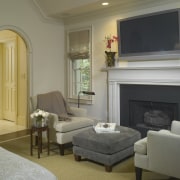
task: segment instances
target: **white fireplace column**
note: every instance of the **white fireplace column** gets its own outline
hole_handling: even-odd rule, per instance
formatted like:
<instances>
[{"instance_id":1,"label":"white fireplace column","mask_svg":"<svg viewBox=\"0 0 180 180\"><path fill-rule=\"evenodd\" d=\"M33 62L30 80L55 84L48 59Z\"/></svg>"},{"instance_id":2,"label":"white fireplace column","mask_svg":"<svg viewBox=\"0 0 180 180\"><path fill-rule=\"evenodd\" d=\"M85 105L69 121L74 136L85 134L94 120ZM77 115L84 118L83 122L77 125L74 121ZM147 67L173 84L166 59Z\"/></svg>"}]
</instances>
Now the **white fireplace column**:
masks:
<instances>
[{"instance_id":1,"label":"white fireplace column","mask_svg":"<svg viewBox=\"0 0 180 180\"><path fill-rule=\"evenodd\" d=\"M120 125L120 84L118 82L114 81L108 81L108 85L109 91L108 90L109 100L109 108L108 106L109 114L109 119L108 117L110 123L114 122L119 125Z\"/></svg>"},{"instance_id":2,"label":"white fireplace column","mask_svg":"<svg viewBox=\"0 0 180 180\"><path fill-rule=\"evenodd\" d=\"M166 67L121 67L109 68L103 69L108 72L108 121L111 122L117 123L119 125L121 124L120 115L120 96L121 84L127 84L148 85L165 85L176 86L180 86L180 66L170 66Z\"/></svg>"}]
</instances>

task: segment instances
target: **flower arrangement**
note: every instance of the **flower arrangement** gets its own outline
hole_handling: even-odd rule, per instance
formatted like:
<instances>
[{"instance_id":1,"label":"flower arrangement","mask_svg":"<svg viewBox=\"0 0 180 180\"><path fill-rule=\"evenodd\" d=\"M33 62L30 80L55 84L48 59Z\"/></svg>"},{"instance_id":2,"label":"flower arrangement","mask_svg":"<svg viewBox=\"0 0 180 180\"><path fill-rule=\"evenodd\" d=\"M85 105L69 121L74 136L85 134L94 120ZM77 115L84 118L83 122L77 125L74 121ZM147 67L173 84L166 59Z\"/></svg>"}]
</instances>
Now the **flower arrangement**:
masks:
<instances>
[{"instance_id":1,"label":"flower arrangement","mask_svg":"<svg viewBox=\"0 0 180 180\"><path fill-rule=\"evenodd\" d=\"M112 44L113 43L118 41L118 37L116 36L107 35L106 37L105 35L105 38L106 48L110 50L108 51L111 52Z\"/></svg>"},{"instance_id":2,"label":"flower arrangement","mask_svg":"<svg viewBox=\"0 0 180 180\"><path fill-rule=\"evenodd\" d=\"M39 124L39 125L44 126L45 124L45 120L49 115L49 113L45 111L38 109L36 110L30 115L32 119L35 119L35 123L36 125Z\"/></svg>"},{"instance_id":3,"label":"flower arrangement","mask_svg":"<svg viewBox=\"0 0 180 180\"><path fill-rule=\"evenodd\" d=\"M109 35L107 36L105 36L105 40L104 40L106 44L106 49L110 50L109 51L105 51L106 57L106 62L107 66L111 67L114 66L115 66L115 56L116 52L111 51L112 46L112 42L113 43L118 41L118 37L117 36L113 36Z\"/></svg>"}]
</instances>

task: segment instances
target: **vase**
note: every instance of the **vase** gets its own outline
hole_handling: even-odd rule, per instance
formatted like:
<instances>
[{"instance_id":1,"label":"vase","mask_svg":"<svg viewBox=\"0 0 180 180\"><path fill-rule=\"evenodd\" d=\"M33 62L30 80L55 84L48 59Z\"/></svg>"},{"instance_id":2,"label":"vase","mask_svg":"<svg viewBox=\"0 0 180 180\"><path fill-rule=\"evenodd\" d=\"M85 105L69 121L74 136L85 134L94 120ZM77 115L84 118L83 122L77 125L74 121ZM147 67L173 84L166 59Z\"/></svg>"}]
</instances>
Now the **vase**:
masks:
<instances>
[{"instance_id":1,"label":"vase","mask_svg":"<svg viewBox=\"0 0 180 180\"><path fill-rule=\"evenodd\" d=\"M105 51L106 55L106 64L108 67L112 67L115 66L115 56L116 52L113 52L109 51L111 52Z\"/></svg>"},{"instance_id":2,"label":"vase","mask_svg":"<svg viewBox=\"0 0 180 180\"><path fill-rule=\"evenodd\" d=\"M36 127L42 127L42 121L43 119L39 117L35 118L33 120L33 126Z\"/></svg>"},{"instance_id":3,"label":"vase","mask_svg":"<svg viewBox=\"0 0 180 180\"><path fill-rule=\"evenodd\" d=\"M34 124L33 122L34 127L41 127L42 122L40 121L42 120L36 120L38 119L34 120Z\"/></svg>"}]
</instances>

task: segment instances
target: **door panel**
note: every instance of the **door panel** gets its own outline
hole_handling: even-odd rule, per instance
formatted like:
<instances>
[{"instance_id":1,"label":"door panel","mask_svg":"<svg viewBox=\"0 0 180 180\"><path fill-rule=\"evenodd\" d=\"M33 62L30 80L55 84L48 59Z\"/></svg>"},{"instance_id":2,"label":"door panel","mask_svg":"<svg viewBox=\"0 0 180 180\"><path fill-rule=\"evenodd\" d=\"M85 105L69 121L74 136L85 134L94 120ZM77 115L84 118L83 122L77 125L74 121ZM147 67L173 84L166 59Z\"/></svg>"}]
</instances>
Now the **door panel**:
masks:
<instances>
[{"instance_id":1,"label":"door panel","mask_svg":"<svg viewBox=\"0 0 180 180\"><path fill-rule=\"evenodd\" d=\"M17 111L17 41L15 40L11 40L11 41L4 43L3 52L3 98L4 106L3 113L4 119L6 119L17 122L16 121Z\"/></svg>"}]
</instances>

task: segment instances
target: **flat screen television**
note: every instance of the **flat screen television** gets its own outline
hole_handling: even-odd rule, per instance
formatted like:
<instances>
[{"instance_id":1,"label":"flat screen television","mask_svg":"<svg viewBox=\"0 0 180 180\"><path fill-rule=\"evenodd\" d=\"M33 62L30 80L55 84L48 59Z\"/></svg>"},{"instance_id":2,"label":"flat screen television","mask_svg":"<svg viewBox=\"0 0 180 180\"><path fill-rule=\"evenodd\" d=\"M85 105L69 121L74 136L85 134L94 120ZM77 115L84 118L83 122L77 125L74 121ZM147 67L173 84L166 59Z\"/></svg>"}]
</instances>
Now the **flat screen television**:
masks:
<instances>
[{"instance_id":1,"label":"flat screen television","mask_svg":"<svg viewBox=\"0 0 180 180\"><path fill-rule=\"evenodd\" d=\"M179 24L180 26L179 19L180 21L179 14L180 13L179 8L175 10L163 11L161 12L150 14L119 20L117 21L118 39L119 37L118 50L120 59L139 60L157 59L176 58L180 58L180 29Z\"/></svg>"}]
</instances>

